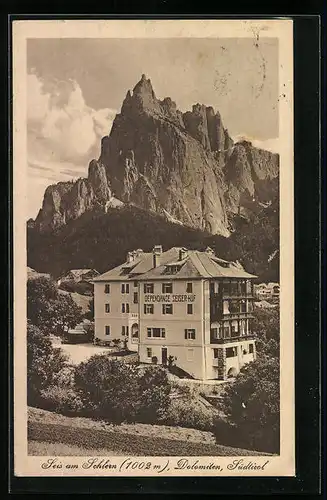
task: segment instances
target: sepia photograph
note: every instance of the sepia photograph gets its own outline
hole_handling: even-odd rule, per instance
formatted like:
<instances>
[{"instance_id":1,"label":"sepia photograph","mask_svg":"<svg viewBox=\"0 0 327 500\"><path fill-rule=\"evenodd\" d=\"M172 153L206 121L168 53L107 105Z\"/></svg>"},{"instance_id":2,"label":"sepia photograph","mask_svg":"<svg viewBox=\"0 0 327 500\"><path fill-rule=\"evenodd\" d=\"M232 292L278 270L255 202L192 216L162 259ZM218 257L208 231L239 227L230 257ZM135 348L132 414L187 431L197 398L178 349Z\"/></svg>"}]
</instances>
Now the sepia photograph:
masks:
<instances>
[{"instance_id":1,"label":"sepia photograph","mask_svg":"<svg viewBox=\"0 0 327 500\"><path fill-rule=\"evenodd\" d=\"M292 21L229 21L32 21L18 22L14 34L14 119L24 118L14 135L14 204L16 208L15 313L21 327L15 331L15 419L17 427L15 450L17 475L159 475L294 475L293 313L292 96Z\"/></svg>"}]
</instances>

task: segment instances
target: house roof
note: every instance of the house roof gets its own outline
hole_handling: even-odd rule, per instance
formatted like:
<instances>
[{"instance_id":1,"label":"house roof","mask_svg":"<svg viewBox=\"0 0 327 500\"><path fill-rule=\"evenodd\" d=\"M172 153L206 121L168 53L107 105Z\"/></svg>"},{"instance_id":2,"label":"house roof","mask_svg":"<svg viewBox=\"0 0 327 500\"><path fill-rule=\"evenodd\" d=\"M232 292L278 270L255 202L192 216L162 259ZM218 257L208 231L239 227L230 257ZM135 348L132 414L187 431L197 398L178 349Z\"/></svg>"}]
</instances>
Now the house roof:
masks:
<instances>
[{"instance_id":1,"label":"house roof","mask_svg":"<svg viewBox=\"0 0 327 500\"><path fill-rule=\"evenodd\" d=\"M59 279L62 280L68 280L73 278L74 279L79 279L88 274L92 273L94 277L100 274L97 270L93 269L70 269L66 274L61 276Z\"/></svg>"},{"instance_id":2,"label":"house roof","mask_svg":"<svg viewBox=\"0 0 327 500\"><path fill-rule=\"evenodd\" d=\"M242 279L255 278L256 276L246 272L242 266L237 262L230 262L223 260L208 252L203 252L195 250L187 250L177 247L173 247L160 255L160 265L153 267L153 253L144 253L137 256L133 262L126 262L93 279L92 282L115 281L126 281L135 279L147 281L148 280L204 278L238 278ZM181 249L183 252L183 257L180 261L179 259Z\"/></svg>"}]
</instances>

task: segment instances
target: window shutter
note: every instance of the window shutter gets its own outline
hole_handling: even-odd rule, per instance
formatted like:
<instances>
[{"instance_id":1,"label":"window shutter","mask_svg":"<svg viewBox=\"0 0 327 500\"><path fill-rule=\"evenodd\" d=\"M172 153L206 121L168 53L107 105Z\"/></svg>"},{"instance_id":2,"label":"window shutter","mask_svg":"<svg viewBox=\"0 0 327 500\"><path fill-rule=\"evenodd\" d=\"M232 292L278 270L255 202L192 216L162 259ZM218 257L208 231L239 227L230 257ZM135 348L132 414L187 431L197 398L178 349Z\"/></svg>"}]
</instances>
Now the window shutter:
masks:
<instances>
[{"instance_id":1,"label":"window shutter","mask_svg":"<svg viewBox=\"0 0 327 500\"><path fill-rule=\"evenodd\" d=\"M184 330L185 334L185 339L189 338L187 336L187 329Z\"/></svg>"}]
</instances>

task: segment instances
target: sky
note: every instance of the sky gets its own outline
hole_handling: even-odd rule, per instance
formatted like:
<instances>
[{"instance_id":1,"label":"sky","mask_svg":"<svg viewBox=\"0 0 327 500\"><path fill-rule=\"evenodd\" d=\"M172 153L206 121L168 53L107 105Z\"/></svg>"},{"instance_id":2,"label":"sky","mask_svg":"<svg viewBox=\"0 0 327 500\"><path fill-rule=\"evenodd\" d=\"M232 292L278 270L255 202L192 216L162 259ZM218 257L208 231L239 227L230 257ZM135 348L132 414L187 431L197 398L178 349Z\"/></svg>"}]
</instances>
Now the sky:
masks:
<instances>
[{"instance_id":1,"label":"sky","mask_svg":"<svg viewBox=\"0 0 327 500\"><path fill-rule=\"evenodd\" d=\"M254 38L204 39L67 39L29 39L27 45L27 123L28 217L35 218L42 204L44 191L49 184L86 176L89 162L99 156L101 137L109 134L115 115L119 112L127 91L135 86L143 73L151 80L154 91L159 99L170 96L182 112L192 109L192 105L198 103L212 106L220 112L224 125L234 139L248 138L257 146L278 152L278 39L261 37L258 47Z\"/></svg>"}]
</instances>

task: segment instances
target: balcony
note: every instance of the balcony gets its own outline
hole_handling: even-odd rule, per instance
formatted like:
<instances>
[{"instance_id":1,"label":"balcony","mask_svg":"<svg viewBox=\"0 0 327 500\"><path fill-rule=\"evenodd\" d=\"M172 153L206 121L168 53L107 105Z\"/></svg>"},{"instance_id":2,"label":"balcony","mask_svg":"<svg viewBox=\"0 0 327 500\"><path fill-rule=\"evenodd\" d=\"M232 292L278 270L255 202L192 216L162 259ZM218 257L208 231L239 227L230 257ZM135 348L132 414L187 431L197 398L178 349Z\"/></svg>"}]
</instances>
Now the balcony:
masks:
<instances>
[{"instance_id":1,"label":"balcony","mask_svg":"<svg viewBox=\"0 0 327 500\"><path fill-rule=\"evenodd\" d=\"M250 319L254 318L252 311L248 311L250 312L238 312L228 313L224 313L221 317L222 320L231 320L246 319Z\"/></svg>"},{"instance_id":2,"label":"balcony","mask_svg":"<svg viewBox=\"0 0 327 500\"><path fill-rule=\"evenodd\" d=\"M252 332L248 334L244 335L234 335L230 337L220 339L216 338L212 335L210 335L210 344L221 344L230 343L234 341L250 340L254 340L255 336Z\"/></svg>"},{"instance_id":3,"label":"balcony","mask_svg":"<svg viewBox=\"0 0 327 500\"><path fill-rule=\"evenodd\" d=\"M250 291L238 291L238 292L234 290L226 291L228 290L222 290L224 291L214 292L210 291L210 299L216 300L231 299L254 299L254 293Z\"/></svg>"}]
</instances>

